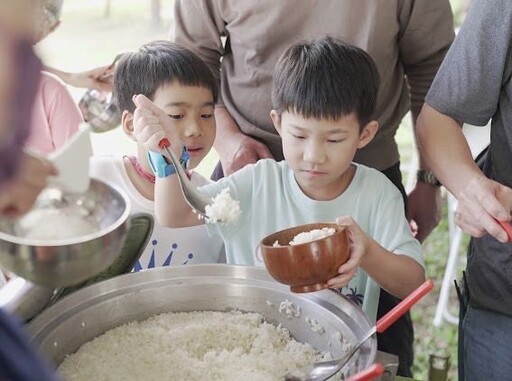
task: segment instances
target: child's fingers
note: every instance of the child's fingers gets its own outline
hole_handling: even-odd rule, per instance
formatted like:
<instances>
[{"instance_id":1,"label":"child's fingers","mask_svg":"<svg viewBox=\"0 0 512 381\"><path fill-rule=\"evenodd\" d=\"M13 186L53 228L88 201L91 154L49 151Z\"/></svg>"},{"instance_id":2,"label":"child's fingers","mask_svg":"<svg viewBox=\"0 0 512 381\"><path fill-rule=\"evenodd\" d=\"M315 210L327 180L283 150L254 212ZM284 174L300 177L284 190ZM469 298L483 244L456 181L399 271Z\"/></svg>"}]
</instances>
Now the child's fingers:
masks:
<instances>
[{"instance_id":1,"label":"child's fingers","mask_svg":"<svg viewBox=\"0 0 512 381\"><path fill-rule=\"evenodd\" d=\"M342 287L348 284L355 274L355 269L352 271L350 271L339 275L327 281L328 286L331 287Z\"/></svg>"},{"instance_id":2,"label":"child's fingers","mask_svg":"<svg viewBox=\"0 0 512 381\"><path fill-rule=\"evenodd\" d=\"M141 94L140 94L133 97L133 101L137 108L144 108L149 110L154 113L154 115L158 117L159 118L164 118L160 120L164 120L168 118L167 114L160 108L153 103L150 99L145 96Z\"/></svg>"},{"instance_id":3,"label":"child's fingers","mask_svg":"<svg viewBox=\"0 0 512 381\"><path fill-rule=\"evenodd\" d=\"M356 269L359 263L359 258L351 257L350 258L350 259L342 265L339 267L338 271L340 274L352 271Z\"/></svg>"}]
</instances>

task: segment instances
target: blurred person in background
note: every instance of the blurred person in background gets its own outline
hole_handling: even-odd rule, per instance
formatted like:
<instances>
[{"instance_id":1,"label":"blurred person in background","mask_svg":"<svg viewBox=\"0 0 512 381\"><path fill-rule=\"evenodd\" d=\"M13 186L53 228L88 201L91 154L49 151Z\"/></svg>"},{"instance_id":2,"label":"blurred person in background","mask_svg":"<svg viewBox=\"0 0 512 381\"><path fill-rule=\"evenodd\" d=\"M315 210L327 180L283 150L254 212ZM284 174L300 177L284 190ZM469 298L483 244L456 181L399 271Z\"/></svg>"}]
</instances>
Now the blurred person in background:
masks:
<instances>
[{"instance_id":1,"label":"blurred person in background","mask_svg":"<svg viewBox=\"0 0 512 381\"><path fill-rule=\"evenodd\" d=\"M433 83L417 123L419 145L427 164L458 201L455 217L456 222L464 231L472 236L468 249L466 274L459 320L459 380L475 381L492 380L511 380L512 362L510 354L512 350L512 246L505 230L497 221L510 225L512 206L512 33L512 6L508 0L471 1L466 18ZM461 128L463 123L485 126L491 118L490 146L481 170L475 163Z\"/></svg>"},{"instance_id":2,"label":"blurred person in background","mask_svg":"<svg viewBox=\"0 0 512 381\"><path fill-rule=\"evenodd\" d=\"M398 149L395 134L405 114L410 110L414 122L420 110L429 87L454 37L453 16L448 0L360 0L356 2L347 0L298 0L264 1L240 0L234 1L190 0L175 0L174 23L170 39L195 51L210 67L219 82L221 93L215 112L217 134L214 146L220 157L220 164L212 178L218 179L260 159L267 158L283 159L280 139L269 116L271 105L270 93L272 72L280 54L293 43L329 35L359 47L369 53L376 63L381 79L376 111L380 128L372 142L358 152L354 161L380 170L396 185L403 195L409 220L417 227L416 238L421 242L429 235L440 220L440 197L439 184L431 174L423 170L421 157L417 184L408 197L402 184ZM412 376L413 348L413 329L409 312L383 334L378 334L379 349L400 356L399 375ZM397 304L398 300L382 289L378 314L379 318Z\"/></svg>"},{"instance_id":3,"label":"blurred person in background","mask_svg":"<svg viewBox=\"0 0 512 381\"><path fill-rule=\"evenodd\" d=\"M26 0L18 0L13 2L0 1L0 214L3 218L19 216L30 208L38 194L45 187L47 176L56 174L55 168L48 162L43 159L36 159L23 153L24 142L28 136L32 103L39 80L41 64L32 51L30 40L35 18L36 7L42 3L38 1ZM20 323L0 310L0 380L19 381L31 381L35 380L50 381L56 379L50 367L33 348Z\"/></svg>"},{"instance_id":4,"label":"blurred person in background","mask_svg":"<svg viewBox=\"0 0 512 381\"><path fill-rule=\"evenodd\" d=\"M26 144L28 148L43 154L51 153L65 144L78 130L79 125L83 122L83 117L71 94L64 83L56 76L43 70L33 107L30 134ZM38 13L35 34L33 40L35 45L45 38L59 26L63 0L46 0Z\"/></svg>"}]
</instances>

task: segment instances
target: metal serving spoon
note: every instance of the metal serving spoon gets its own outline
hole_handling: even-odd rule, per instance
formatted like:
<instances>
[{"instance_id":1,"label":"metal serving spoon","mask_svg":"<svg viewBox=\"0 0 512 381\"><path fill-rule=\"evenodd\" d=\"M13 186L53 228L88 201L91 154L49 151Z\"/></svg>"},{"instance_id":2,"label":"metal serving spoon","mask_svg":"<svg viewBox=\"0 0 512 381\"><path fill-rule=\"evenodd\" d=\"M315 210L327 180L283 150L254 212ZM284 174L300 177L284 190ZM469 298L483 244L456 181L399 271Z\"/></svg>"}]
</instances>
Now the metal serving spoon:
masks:
<instances>
[{"instance_id":1,"label":"metal serving spoon","mask_svg":"<svg viewBox=\"0 0 512 381\"><path fill-rule=\"evenodd\" d=\"M170 141L166 138L164 138L159 141L159 146L163 152L164 156L168 158L175 167L181 189L184 197L189 206L197 213L204 218L208 218L206 211L206 206L212 204L212 199L199 191L193 186L179 160L170 148Z\"/></svg>"},{"instance_id":2,"label":"metal serving spoon","mask_svg":"<svg viewBox=\"0 0 512 381\"><path fill-rule=\"evenodd\" d=\"M345 365L367 340L377 332L382 333L399 318L413 306L416 302L433 289L433 282L429 279L419 287L392 309L384 316L377 321L376 325L369 330L356 346L346 353L339 359L316 363L288 373L285 377L285 381L321 381L326 380L342 369Z\"/></svg>"}]
</instances>

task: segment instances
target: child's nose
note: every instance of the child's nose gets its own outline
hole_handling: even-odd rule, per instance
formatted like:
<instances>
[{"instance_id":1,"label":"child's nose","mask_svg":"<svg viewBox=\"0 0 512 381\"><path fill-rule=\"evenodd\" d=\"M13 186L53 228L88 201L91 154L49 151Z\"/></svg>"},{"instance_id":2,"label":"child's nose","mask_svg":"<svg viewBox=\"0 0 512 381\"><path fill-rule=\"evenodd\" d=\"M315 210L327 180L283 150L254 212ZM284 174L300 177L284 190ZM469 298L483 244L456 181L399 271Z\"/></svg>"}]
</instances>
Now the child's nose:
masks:
<instances>
[{"instance_id":1,"label":"child's nose","mask_svg":"<svg viewBox=\"0 0 512 381\"><path fill-rule=\"evenodd\" d=\"M325 160L325 154L324 150L322 146L318 144L311 143L306 146L304 151L304 155L303 156L305 161L312 163L323 163Z\"/></svg>"},{"instance_id":2,"label":"child's nose","mask_svg":"<svg viewBox=\"0 0 512 381\"><path fill-rule=\"evenodd\" d=\"M186 126L184 133L186 137L196 137L202 135L202 131L201 126L199 121L195 120L189 122Z\"/></svg>"}]
</instances>

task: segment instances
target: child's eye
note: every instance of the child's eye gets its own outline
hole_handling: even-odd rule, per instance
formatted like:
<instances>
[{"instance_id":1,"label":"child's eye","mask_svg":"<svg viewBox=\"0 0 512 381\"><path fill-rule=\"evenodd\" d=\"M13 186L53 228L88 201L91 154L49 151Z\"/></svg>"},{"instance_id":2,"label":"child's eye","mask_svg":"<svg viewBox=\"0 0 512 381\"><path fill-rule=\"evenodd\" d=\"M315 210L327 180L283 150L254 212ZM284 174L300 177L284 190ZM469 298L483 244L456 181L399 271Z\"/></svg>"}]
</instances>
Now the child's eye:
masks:
<instances>
[{"instance_id":1,"label":"child's eye","mask_svg":"<svg viewBox=\"0 0 512 381\"><path fill-rule=\"evenodd\" d=\"M213 118L213 114L202 114L201 117L203 119L209 119Z\"/></svg>"},{"instance_id":2,"label":"child's eye","mask_svg":"<svg viewBox=\"0 0 512 381\"><path fill-rule=\"evenodd\" d=\"M296 139L300 139L299 140L305 139L305 137L301 135L290 134Z\"/></svg>"},{"instance_id":3,"label":"child's eye","mask_svg":"<svg viewBox=\"0 0 512 381\"><path fill-rule=\"evenodd\" d=\"M343 139L328 139L328 141L327 139L328 143L339 143L343 141Z\"/></svg>"},{"instance_id":4,"label":"child's eye","mask_svg":"<svg viewBox=\"0 0 512 381\"><path fill-rule=\"evenodd\" d=\"M179 114L169 114L167 115L173 119L178 120L183 119L183 115Z\"/></svg>"}]
</instances>

